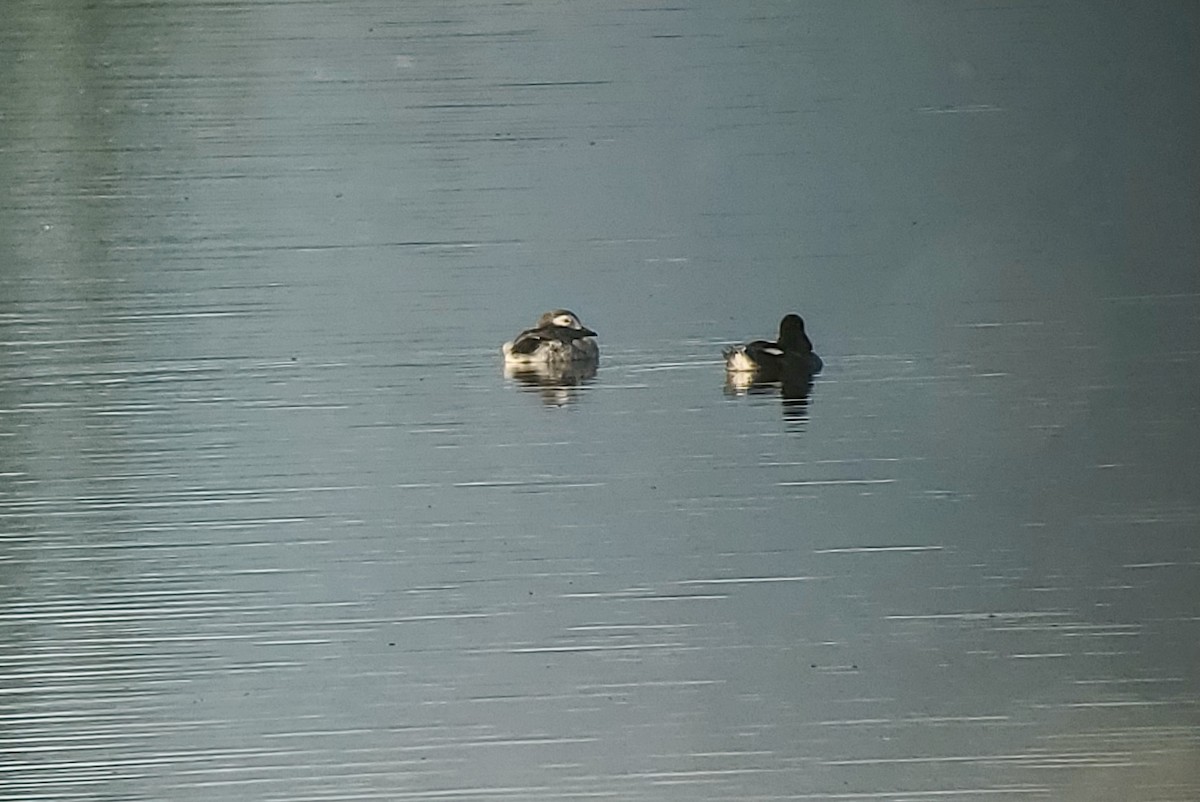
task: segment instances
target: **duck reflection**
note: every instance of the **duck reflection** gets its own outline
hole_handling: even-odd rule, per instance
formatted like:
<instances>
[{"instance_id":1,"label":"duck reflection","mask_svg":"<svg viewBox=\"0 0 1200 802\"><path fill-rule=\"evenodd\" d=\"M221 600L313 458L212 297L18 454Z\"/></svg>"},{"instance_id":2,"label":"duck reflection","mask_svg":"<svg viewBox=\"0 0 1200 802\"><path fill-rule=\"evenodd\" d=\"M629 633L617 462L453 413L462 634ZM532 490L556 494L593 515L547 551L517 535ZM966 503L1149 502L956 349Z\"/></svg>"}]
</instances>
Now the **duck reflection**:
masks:
<instances>
[{"instance_id":1,"label":"duck reflection","mask_svg":"<svg viewBox=\"0 0 1200 802\"><path fill-rule=\"evenodd\" d=\"M731 397L737 397L749 395L773 395L778 392L781 399L783 416L789 421L799 423L807 420L810 395L814 384L814 373L809 371L801 371L780 376L765 372L750 372L726 373L725 394Z\"/></svg>"},{"instance_id":2,"label":"duck reflection","mask_svg":"<svg viewBox=\"0 0 1200 802\"><path fill-rule=\"evenodd\" d=\"M519 364L505 363L504 368L504 376L518 383L523 391L539 393L543 405L560 407L572 402L578 397L581 387L591 382L597 374L597 364L594 360L583 362L572 362Z\"/></svg>"}]
</instances>

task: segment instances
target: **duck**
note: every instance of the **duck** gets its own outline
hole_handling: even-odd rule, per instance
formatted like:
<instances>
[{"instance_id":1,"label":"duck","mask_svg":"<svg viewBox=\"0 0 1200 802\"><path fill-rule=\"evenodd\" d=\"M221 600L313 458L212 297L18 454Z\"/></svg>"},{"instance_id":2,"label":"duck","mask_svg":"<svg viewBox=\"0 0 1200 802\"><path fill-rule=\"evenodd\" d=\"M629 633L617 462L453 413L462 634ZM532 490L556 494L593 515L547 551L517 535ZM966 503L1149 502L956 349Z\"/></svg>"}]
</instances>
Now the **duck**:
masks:
<instances>
[{"instance_id":1,"label":"duck","mask_svg":"<svg viewBox=\"0 0 1200 802\"><path fill-rule=\"evenodd\" d=\"M772 382L804 376L810 376L822 370L823 362L813 350L812 342L807 335L803 319L798 314L787 314L780 322L778 340L774 342L759 340L723 349L727 373L732 374L754 374L753 380L763 382Z\"/></svg>"},{"instance_id":2,"label":"duck","mask_svg":"<svg viewBox=\"0 0 1200 802\"><path fill-rule=\"evenodd\" d=\"M574 313L565 309L555 309L541 315L534 326L521 332L512 340L503 344L502 349L506 365L544 365L581 362L595 362L600 358L596 332L584 326Z\"/></svg>"}]
</instances>

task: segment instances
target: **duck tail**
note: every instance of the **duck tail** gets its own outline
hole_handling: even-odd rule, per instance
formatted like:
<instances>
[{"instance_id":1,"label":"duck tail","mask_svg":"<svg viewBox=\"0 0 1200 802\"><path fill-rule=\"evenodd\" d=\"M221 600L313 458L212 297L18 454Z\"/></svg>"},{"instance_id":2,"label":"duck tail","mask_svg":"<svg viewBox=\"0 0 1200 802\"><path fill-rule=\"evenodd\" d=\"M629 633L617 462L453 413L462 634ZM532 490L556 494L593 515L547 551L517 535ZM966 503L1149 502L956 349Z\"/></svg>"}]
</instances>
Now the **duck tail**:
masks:
<instances>
[{"instance_id":1,"label":"duck tail","mask_svg":"<svg viewBox=\"0 0 1200 802\"><path fill-rule=\"evenodd\" d=\"M758 370L758 365L747 355L745 346L737 346L733 347L728 347L723 350L727 370L737 372L752 372Z\"/></svg>"}]
</instances>

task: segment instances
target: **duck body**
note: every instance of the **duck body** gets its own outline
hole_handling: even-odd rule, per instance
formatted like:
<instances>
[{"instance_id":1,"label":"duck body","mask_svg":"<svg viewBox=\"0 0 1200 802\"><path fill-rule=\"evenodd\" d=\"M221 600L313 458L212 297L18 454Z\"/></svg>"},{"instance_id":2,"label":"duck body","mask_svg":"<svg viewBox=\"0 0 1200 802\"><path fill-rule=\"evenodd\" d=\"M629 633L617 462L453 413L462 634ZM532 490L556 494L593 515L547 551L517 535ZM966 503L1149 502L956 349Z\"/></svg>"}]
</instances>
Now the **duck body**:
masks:
<instances>
[{"instance_id":1,"label":"duck body","mask_svg":"<svg viewBox=\"0 0 1200 802\"><path fill-rule=\"evenodd\" d=\"M723 352L728 372L738 374L754 374L755 381L772 382L803 376L810 376L822 370L823 362L813 350L812 344L805 331L803 318L790 313L781 320L778 340L773 342L758 340L744 344L725 348Z\"/></svg>"},{"instance_id":2,"label":"duck body","mask_svg":"<svg viewBox=\"0 0 1200 802\"><path fill-rule=\"evenodd\" d=\"M543 314L532 328L524 330L512 340L503 344L502 351L507 365L553 365L594 362L600 357L595 331L583 326L576 314L564 309L558 309Z\"/></svg>"}]
</instances>

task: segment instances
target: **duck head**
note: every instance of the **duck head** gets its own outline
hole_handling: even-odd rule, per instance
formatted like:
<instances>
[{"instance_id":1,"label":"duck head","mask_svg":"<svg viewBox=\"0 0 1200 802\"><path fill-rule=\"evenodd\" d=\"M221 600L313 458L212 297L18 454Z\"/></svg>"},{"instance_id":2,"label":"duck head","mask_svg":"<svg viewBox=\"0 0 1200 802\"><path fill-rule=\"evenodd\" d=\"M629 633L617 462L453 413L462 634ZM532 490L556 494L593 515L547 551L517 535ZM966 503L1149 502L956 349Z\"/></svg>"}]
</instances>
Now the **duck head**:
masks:
<instances>
[{"instance_id":1,"label":"duck head","mask_svg":"<svg viewBox=\"0 0 1200 802\"><path fill-rule=\"evenodd\" d=\"M571 330L576 333L578 337L598 336L596 332L583 326L578 317L569 310L557 309L543 314L537 321L537 328L552 326Z\"/></svg>"},{"instance_id":2,"label":"duck head","mask_svg":"<svg viewBox=\"0 0 1200 802\"><path fill-rule=\"evenodd\" d=\"M786 351L796 351L809 352L813 349L811 342L807 336L803 319L797 314L788 314L780 322L778 344Z\"/></svg>"}]
</instances>

